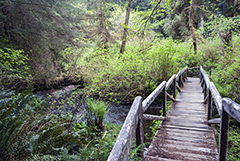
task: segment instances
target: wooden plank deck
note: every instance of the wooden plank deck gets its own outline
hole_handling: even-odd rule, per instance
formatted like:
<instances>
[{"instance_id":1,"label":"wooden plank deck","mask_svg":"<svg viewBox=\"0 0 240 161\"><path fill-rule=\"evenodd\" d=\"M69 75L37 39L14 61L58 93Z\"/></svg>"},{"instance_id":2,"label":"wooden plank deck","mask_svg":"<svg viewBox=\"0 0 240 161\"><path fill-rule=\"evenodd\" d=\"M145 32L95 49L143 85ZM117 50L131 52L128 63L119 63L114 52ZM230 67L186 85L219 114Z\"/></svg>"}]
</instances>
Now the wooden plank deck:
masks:
<instances>
[{"instance_id":1,"label":"wooden plank deck","mask_svg":"<svg viewBox=\"0 0 240 161\"><path fill-rule=\"evenodd\" d=\"M165 121L160 125L159 129L154 137L150 146L144 156L145 161L160 161L177 160L192 161L205 160L207 161L218 160L218 153L216 148L216 144L214 134L212 129L207 123L206 105L203 102L203 95L200 83L198 78L187 78L187 80L182 88L182 92L177 96L176 102L172 103L170 110L167 116Z\"/></svg>"}]
</instances>

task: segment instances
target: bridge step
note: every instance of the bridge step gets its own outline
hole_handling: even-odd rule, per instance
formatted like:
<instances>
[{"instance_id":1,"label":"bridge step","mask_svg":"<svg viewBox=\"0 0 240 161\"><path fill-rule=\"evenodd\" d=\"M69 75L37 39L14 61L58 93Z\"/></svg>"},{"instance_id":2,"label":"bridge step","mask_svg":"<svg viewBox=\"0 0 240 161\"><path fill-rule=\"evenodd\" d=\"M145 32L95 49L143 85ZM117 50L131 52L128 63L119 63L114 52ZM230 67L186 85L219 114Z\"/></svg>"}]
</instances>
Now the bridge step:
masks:
<instances>
[{"instance_id":1,"label":"bridge step","mask_svg":"<svg viewBox=\"0 0 240 161\"><path fill-rule=\"evenodd\" d=\"M176 98L177 101L173 103L167 116L165 121L161 125L154 138L144 157L145 161L176 160L207 160L205 161L217 160L218 154L216 148L216 144L214 134L212 128L208 126L205 106L203 102L203 94L201 90L199 79L195 78L188 78L188 80L183 88L181 93Z\"/></svg>"}]
</instances>

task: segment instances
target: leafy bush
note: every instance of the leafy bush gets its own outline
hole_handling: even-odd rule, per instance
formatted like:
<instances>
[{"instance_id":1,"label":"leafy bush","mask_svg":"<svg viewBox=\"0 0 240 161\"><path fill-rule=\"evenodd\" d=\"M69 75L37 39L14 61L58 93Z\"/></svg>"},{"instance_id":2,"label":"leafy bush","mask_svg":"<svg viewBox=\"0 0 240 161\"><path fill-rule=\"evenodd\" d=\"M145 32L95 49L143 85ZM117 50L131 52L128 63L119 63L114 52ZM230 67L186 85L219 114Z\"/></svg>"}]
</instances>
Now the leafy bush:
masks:
<instances>
[{"instance_id":1,"label":"leafy bush","mask_svg":"<svg viewBox=\"0 0 240 161\"><path fill-rule=\"evenodd\" d=\"M29 60L27 56L25 56L23 50L16 50L8 48L3 48L5 49L0 49L0 61L1 75L0 80L4 77L15 77L19 78L28 77L30 76L29 72L30 68L27 61Z\"/></svg>"},{"instance_id":2,"label":"leafy bush","mask_svg":"<svg viewBox=\"0 0 240 161\"><path fill-rule=\"evenodd\" d=\"M84 70L83 75L85 79L89 86L86 88L86 92L92 95L97 95L102 98L109 99L113 102L115 97L119 101L130 101L137 95L147 96L151 92L149 88L155 87L164 80L166 80L178 69L175 65L176 59L177 58L173 56L178 52L179 49L176 43L175 43L170 38L165 40L160 40L155 43L158 44L152 47L152 44L146 44L146 51L140 46L133 43L126 48L125 54L119 54L115 47L109 48L108 50L104 49L99 49L94 53L86 57L81 68Z\"/></svg>"},{"instance_id":3,"label":"leafy bush","mask_svg":"<svg viewBox=\"0 0 240 161\"><path fill-rule=\"evenodd\" d=\"M86 160L90 159L99 160L106 160L113 146L121 127L118 125L106 124L105 131L96 133L95 126L89 126L83 121L79 123L75 122L73 117L67 113L61 113L60 118L57 114L53 114L52 109L56 107L52 102L48 102L45 100L41 100L35 96L26 93L18 94L17 95L7 90L2 89L0 92L0 112L0 145L1 149L0 154L0 160L79 160ZM66 102L59 101L64 104ZM60 107L59 110L63 108L64 107ZM73 96L77 97L74 93ZM61 103L57 104L61 106Z\"/></svg>"},{"instance_id":4,"label":"leafy bush","mask_svg":"<svg viewBox=\"0 0 240 161\"><path fill-rule=\"evenodd\" d=\"M230 128L229 133L228 151L228 157L227 159L231 161L232 160L239 160L240 158L240 150L239 146L240 142L240 128L235 126L234 126Z\"/></svg>"},{"instance_id":5,"label":"leafy bush","mask_svg":"<svg viewBox=\"0 0 240 161\"><path fill-rule=\"evenodd\" d=\"M239 90L240 86L240 81L239 77L240 73L240 56L239 58L240 52L239 47L240 45L239 40L239 36L235 36L233 39L232 51L227 53L227 51L224 56L225 57L221 57L221 58L216 65L216 69L213 72L212 79L216 86L222 97L228 97L239 103L240 103L240 94Z\"/></svg>"},{"instance_id":6,"label":"leafy bush","mask_svg":"<svg viewBox=\"0 0 240 161\"><path fill-rule=\"evenodd\" d=\"M29 94L20 94L15 95L14 93L7 90L1 90L0 97L1 106L0 123L0 133L1 137L0 141L1 153L1 160L16 160L21 159L35 155L52 154L59 154L54 148L69 147L72 143L80 145L80 141L73 134L70 129L71 129L72 124L71 120L62 120L50 113L46 109L42 109L46 104L44 106L44 102Z\"/></svg>"}]
</instances>

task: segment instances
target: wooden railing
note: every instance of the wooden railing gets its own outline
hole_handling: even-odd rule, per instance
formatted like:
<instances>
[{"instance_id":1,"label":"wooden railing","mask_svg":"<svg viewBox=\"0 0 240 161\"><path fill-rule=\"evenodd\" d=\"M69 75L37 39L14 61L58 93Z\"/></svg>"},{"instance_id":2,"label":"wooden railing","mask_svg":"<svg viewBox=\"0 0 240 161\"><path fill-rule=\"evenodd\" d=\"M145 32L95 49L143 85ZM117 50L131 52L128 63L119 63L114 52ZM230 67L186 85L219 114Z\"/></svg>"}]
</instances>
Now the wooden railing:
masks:
<instances>
[{"instance_id":1,"label":"wooden railing","mask_svg":"<svg viewBox=\"0 0 240 161\"><path fill-rule=\"evenodd\" d=\"M187 67L186 67L180 71L175 75L175 74L166 82L165 80L143 101L141 96L136 97L133 103L127 116L120 132L113 148L108 158L108 161L117 161L121 160L125 161L128 160L129 155L135 134L136 134L136 145L138 146L143 144L143 119L149 119L164 120L166 115L167 109L167 96L170 100L175 101L176 95L176 88L180 93L181 91L181 87L187 76ZM163 116L159 116L143 114L157 97L161 92L162 94L161 98L162 100L162 106ZM138 151L138 155L143 158L143 145L142 148ZM172 85L172 96L167 92L171 85Z\"/></svg>"},{"instance_id":2,"label":"wooden railing","mask_svg":"<svg viewBox=\"0 0 240 161\"><path fill-rule=\"evenodd\" d=\"M218 91L217 90L214 84L210 81L208 76L201 66L199 74L201 82L202 88L203 86L204 98L204 103L207 103L208 111L208 123L211 124L215 124L220 123L220 128L219 149L219 161L226 161L227 159L228 138L229 124L229 115L233 118L239 122L240 122L240 105L228 98L222 98ZM212 119L212 102L214 102L218 112L220 116L220 119Z\"/></svg>"}]
</instances>

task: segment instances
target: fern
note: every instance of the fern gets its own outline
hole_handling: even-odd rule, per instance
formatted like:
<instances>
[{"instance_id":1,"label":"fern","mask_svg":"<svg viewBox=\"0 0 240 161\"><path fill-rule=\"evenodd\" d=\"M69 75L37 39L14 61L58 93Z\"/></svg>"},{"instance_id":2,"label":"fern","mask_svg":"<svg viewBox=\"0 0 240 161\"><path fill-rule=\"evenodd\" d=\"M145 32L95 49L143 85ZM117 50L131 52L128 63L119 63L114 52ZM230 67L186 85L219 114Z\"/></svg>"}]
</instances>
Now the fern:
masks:
<instances>
[{"instance_id":1,"label":"fern","mask_svg":"<svg viewBox=\"0 0 240 161\"><path fill-rule=\"evenodd\" d=\"M0 136L1 134L0 143L1 150L0 155L0 159L5 160L7 160L15 158L20 158L24 155L28 155L30 152L28 149L28 141L30 137L31 136L26 133L26 129L28 125L29 127L29 116L25 113L21 113L22 110L26 107L30 97L29 95L23 96L21 94L15 95L14 92L2 89L0 93L0 102L1 106L0 120L1 118L0 127Z\"/></svg>"},{"instance_id":2,"label":"fern","mask_svg":"<svg viewBox=\"0 0 240 161\"><path fill-rule=\"evenodd\" d=\"M55 149L57 148L68 147L72 148L71 145L80 145L80 140L74 135L72 128L73 124L72 120L60 119L55 115L45 109L44 101L39 100L31 94L16 94L7 90L2 89L0 92L0 102L1 106L0 121L0 145L1 149L0 154L0 160L11 160L32 159L37 156L42 156L48 158L48 156L46 155L53 155L57 156L61 153ZM49 158L55 158L53 156Z\"/></svg>"}]
</instances>

